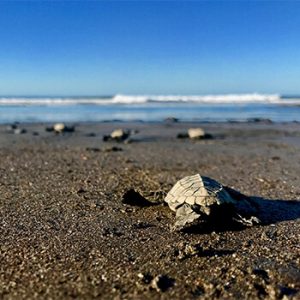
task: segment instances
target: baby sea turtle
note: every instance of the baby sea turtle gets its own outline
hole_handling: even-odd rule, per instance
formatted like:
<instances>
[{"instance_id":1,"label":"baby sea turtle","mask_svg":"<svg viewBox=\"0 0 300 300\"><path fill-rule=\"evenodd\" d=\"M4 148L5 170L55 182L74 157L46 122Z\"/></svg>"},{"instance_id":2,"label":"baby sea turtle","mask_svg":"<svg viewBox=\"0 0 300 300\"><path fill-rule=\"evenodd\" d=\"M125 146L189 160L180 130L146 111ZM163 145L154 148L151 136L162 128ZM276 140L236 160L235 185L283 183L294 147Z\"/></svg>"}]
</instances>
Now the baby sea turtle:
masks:
<instances>
[{"instance_id":1,"label":"baby sea turtle","mask_svg":"<svg viewBox=\"0 0 300 300\"><path fill-rule=\"evenodd\" d=\"M206 132L201 128L190 128L187 133L189 138L193 140L208 139L212 139L213 137L212 135Z\"/></svg>"},{"instance_id":2,"label":"baby sea turtle","mask_svg":"<svg viewBox=\"0 0 300 300\"><path fill-rule=\"evenodd\" d=\"M56 123L52 126L46 127L46 131L49 132L53 132L57 134L68 132L73 132L75 131L75 127L73 126L67 126L66 124L62 123Z\"/></svg>"},{"instance_id":3,"label":"baby sea turtle","mask_svg":"<svg viewBox=\"0 0 300 300\"><path fill-rule=\"evenodd\" d=\"M215 137L209 133L207 133L201 128L191 128L186 132L178 133L177 138L182 139L189 138L192 140L199 140L208 139L212 139Z\"/></svg>"},{"instance_id":4,"label":"baby sea turtle","mask_svg":"<svg viewBox=\"0 0 300 300\"><path fill-rule=\"evenodd\" d=\"M188 135L190 139L200 139L204 138L206 134L204 130L201 128L191 128L189 129L188 130Z\"/></svg>"},{"instance_id":5,"label":"baby sea turtle","mask_svg":"<svg viewBox=\"0 0 300 300\"><path fill-rule=\"evenodd\" d=\"M176 211L176 217L175 228L182 228L187 224L191 223L200 218L205 219L209 216L211 216L216 209L222 207L221 216L228 220L228 212L233 219L233 220L249 226L260 221L254 216L257 208L250 198L228 187L224 186L213 179L197 174L195 175L186 177L178 181L166 196L165 200L168 204L171 210ZM222 209L226 207L231 209Z\"/></svg>"},{"instance_id":6,"label":"baby sea turtle","mask_svg":"<svg viewBox=\"0 0 300 300\"><path fill-rule=\"evenodd\" d=\"M128 141L131 134L132 133L128 130L118 129L114 130L113 130L110 135L106 135L103 137L103 141L110 141L123 142Z\"/></svg>"}]
</instances>

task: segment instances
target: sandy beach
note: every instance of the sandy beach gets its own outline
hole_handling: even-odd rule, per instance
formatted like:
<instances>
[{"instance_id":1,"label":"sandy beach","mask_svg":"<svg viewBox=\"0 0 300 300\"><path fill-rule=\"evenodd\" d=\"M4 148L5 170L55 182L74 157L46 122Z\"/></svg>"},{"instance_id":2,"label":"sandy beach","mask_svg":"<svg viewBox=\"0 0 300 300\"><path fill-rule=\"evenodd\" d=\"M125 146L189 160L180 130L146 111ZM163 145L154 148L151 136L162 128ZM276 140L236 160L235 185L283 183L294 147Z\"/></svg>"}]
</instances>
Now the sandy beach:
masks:
<instances>
[{"instance_id":1,"label":"sandy beach","mask_svg":"<svg viewBox=\"0 0 300 300\"><path fill-rule=\"evenodd\" d=\"M210 123L204 124L178 123L113 123L76 124L74 133L57 134L45 131L46 124L19 124L20 128L27 129L25 134L10 134L3 124L0 128L0 299L89 299L93 298L104 299L300 299L300 201L299 175L300 171L300 123L274 124L266 122L248 123ZM163 202L164 196L180 178L197 173L208 176L249 196L256 197L262 224L247 228L229 228L221 223L218 227L203 227L182 232L171 231L176 216ZM130 188L142 193L158 205L143 207L124 204L121 198ZM115 128L125 128L138 131L128 144L102 141L103 135L108 134ZM189 128L200 126L215 137L214 139L194 141L176 138L177 134L184 132ZM160 278L159 285L155 284L156 278Z\"/></svg>"}]
</instances>

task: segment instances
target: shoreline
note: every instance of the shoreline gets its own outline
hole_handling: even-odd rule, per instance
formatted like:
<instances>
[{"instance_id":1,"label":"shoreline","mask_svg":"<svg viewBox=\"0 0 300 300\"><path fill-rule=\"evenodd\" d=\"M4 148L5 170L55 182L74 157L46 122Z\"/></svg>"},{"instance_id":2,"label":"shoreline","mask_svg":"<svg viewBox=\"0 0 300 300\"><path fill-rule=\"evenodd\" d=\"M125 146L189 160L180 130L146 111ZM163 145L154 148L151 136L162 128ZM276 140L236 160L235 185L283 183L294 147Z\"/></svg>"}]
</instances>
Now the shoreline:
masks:
<instances>
[{"instance_id":1,"label":"shoreline","mask_svg":"<svg viewBox=\"0 0 300 300\"><path fill-rule=\"evenodd\" d=\"M168 117L161 120L141 120L137 119L129 120L114 119L112 120L90 121L68 121L64 123L70 124L87 125L93 125L107 123L128 123L133 124L137 123L148 124L199 124L197 125L206 124L217 124L221 125L228 124L273 124L277 125L294 124L300 124L300 121L292 120L294 121L274 121L270 119L257 117L239 120L237 119L222 121L195 120L183 120L179 118ZM47 125L64 122L62 119L61 121L48 121L44 122L38 121L30 121L26 122L20 121L0 123L0 127L14 124L23 125L21 124L28 125Z\"/></svg>"}]
</instances>

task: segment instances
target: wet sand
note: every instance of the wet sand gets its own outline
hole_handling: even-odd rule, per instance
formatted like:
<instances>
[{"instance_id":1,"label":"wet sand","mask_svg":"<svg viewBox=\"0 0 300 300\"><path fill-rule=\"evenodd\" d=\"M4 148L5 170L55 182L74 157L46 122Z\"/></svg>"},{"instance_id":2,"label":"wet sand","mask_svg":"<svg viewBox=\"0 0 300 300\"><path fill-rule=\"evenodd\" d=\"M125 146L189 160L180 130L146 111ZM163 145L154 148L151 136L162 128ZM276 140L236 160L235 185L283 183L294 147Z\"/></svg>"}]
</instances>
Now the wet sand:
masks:
<instances>
[{"instance_id":1,"label":"wet sand","mask_svg":"<svg viewBox=\"0 0 300 300\"><path fill-rule=\"evenodd\" d=\"M201 124L203 128L216 137L212 140L194 141L176 138L177 134L200 124L170 123L166 124L126 123L102 123L98 124L77 124L75 132L59 135L45 131L46 125L19 125L28 131L23 134L8 134L4 125L0 129L0 299L68 299L72 298L87 299L94 298L111 299L300 299L300 201L299 175L300 171L300 124L263 124L257 123L229 124ZM174 222L174 213L162 203L163 197L178 179L196 173L211 177L254 198L259 205L262 225L243 229L227 228L225 224L216 228L205 227L183 232L175 232L170 229ZM119 127L138 130L131 144L102 142L102 136ZM148 207L133 206L122 203L122 195L132 188L142 193L158 204ZM157 286L152 281L157 275L164 275Z\"/></svg>"}]
</instances>

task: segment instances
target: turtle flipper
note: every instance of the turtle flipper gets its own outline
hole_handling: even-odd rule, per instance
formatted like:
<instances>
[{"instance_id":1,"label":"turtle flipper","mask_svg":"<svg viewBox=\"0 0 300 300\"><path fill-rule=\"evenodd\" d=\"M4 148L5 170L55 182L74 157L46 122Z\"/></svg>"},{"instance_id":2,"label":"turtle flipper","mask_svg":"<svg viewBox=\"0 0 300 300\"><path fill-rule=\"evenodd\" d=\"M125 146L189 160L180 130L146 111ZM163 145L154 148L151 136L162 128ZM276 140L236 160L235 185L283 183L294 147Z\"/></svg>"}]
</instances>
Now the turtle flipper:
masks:
<instances>
[{"instance_id":1,"label":"turtle flipper","mask_svg":"<svg viewBox=\"0 0 300 300\"><path fill-rule=\"evenodd\" d=\"M175 227L176 229L180 229L184 227L186 224L191 223L200 217L200 214L196 213L191 207L191 206L187 204L183 204L183 205L176 209L176 218Z\"/></svg>"},{"instance_id":2,"label":"turtle flipper","mask_svg":"<svg viewBox=\"0 0 300 300\"><path fill-rule=\"evenodd\" d=\"M242 217L241 215L237 214L235 215L237 216L233 217L233 221L234 221L243 225L243 226L250 227L261 223L260 218L259 220L256 216Z\"/></svg>"}]
</instances>

